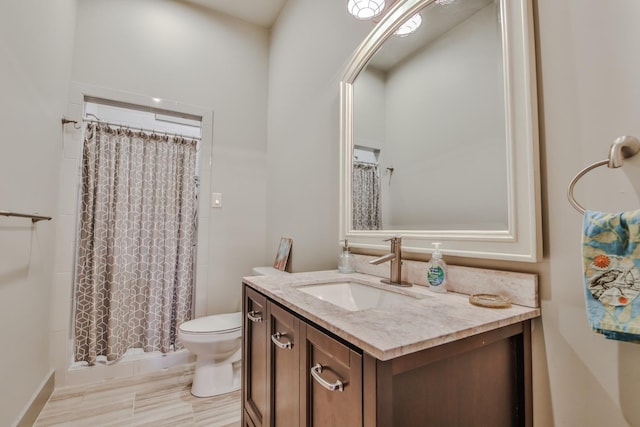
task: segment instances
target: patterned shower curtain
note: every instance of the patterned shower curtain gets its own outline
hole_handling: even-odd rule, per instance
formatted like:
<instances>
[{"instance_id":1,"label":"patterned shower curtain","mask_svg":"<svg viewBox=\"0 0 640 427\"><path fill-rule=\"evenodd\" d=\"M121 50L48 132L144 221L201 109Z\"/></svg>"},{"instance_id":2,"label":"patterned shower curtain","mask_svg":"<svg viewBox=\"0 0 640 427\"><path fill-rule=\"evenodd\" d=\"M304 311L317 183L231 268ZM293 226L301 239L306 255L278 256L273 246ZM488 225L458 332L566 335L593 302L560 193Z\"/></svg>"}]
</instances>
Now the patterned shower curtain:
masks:
<instances>
[{"instance_id":1,"label":"patterned shower curtain","mask_svg":"<svg viewBox=\"0 0 640 427\"><path fill-rule=\"evenodd\" d=\"M195 240L196 193L196 156L197 144L195 140L163 136L92 124L87 129L83 152L81 205L76 272L75 307L75 360L94 365L98 356L106 356L107 361L117 360L130 348L142 348L145 352L154 351L168 352L176 348L177 325L191 318Z\"/></svg>"},{"instance_id":2,"label":"patterned shower curtain","mask_svg":"<svg viewBox=\"0 0 640 427\"><path fill-rule=\"evenodd\" d=\"M379 169L377 164L358 162L353 162L353 230L377 230L381 229L380 185Z\"/></svg>"}]
</instances>

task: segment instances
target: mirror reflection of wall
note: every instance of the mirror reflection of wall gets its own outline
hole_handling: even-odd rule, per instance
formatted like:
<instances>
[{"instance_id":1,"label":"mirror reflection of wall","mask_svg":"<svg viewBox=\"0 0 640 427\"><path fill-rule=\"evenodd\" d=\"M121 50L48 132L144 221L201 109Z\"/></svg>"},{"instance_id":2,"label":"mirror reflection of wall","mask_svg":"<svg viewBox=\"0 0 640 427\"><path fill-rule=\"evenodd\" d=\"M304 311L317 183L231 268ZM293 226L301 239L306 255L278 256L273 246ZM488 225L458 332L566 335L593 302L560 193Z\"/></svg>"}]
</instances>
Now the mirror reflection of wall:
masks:
<instances>
[{"instance_id":1,"label":"mirror reflection of wall","mask_svg":"<svg viewBox=\"0 0 640 427\"><path fill-rule=\"evenodd\" d=\"M397 230L497 230L506 229L508 225L508 180L504 85L501 30L499 19L499 2L474 2L478 8L458 17L453 24L410 55L390 65L384 65L376 58L390 55L385 52L427 30L430 10L422 11L426 22L415 34L386 43L354 81L353 136L354 145L379 149L380 189L382 229ZM454 8L448 8L449 13L458 13Z\"/></svg>"}]
</instances>

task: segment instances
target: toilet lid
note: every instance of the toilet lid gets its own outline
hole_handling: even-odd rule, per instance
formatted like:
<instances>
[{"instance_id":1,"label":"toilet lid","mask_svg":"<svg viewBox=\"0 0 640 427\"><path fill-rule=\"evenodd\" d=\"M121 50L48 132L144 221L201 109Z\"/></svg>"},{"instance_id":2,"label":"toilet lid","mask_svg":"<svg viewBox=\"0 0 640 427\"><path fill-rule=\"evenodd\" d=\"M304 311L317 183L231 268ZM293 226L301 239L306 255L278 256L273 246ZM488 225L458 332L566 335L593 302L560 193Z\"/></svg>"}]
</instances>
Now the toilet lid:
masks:
<instances>
[{"instance_id":1,"label":"toilet lid","mask_svg":"<svg viewBox=\"0 0 640 427\"><path fill-rule=\"evenodd\" d=\"M242 324L242 312L232 313L206 316L191 320L181 324L179 328L181 331L189 333L207 333L226 332L239 329Z\"/></svg>"}]
</instances>

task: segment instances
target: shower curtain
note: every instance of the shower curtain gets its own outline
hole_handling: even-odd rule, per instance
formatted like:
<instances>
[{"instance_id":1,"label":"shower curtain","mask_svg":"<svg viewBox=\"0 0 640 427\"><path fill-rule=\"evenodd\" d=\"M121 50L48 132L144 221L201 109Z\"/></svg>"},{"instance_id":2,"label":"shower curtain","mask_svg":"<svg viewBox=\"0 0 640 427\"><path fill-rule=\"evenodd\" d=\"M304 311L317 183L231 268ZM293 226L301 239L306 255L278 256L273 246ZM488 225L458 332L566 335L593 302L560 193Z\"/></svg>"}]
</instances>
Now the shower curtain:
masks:
<instances>
[{"instance_id":1,"label":"shower curtain","mask_svg":"<svg viewBox=\"0 0 640 427\"><path fill-rule=\"evenodd\" d=\"M197 141L189 139L168 137L98 124L89 124L85 137L82 164L82 184L76 274L74 335L75 360L95 364L98 356L105 356L107 361L117 360L130 348L142 348L145 352L154 351L168 352L176 348L177 325L191 318L195 241Z\"/></svg>"},{"instance_id":2,"label":"shower curtain","mask_svg":"<svg viewBox=\"0 0 640 427\"><path fill-rule=\"evenodd\" d=\"M377 164L360 162L353 162L353 230L377 230L381 229L380 185L379 168Z\"/></svg>"}]
</instances>

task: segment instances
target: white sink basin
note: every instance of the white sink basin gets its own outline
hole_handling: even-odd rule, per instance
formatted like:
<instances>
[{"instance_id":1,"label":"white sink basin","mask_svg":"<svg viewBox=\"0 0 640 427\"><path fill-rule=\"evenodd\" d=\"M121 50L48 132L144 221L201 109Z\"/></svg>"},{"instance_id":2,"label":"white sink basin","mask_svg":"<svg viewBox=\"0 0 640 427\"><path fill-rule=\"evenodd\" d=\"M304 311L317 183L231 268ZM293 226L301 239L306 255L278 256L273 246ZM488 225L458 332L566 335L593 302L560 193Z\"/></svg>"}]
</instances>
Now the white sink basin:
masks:
<instances>
[{"instance_id":1,"label":"white sink basin","mask_svg":"<svg viewBox=\"0 0 640 427\"><path fill-rule=\"evenodd\" d=\"M351 311L357 311L374 308L383 308L403 303L416 298L415 297L354 282L334 282L301 286L297 289L319 299L341 307Z\"/></svg>"}]
</instances>

